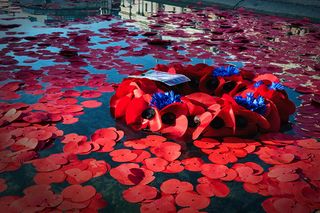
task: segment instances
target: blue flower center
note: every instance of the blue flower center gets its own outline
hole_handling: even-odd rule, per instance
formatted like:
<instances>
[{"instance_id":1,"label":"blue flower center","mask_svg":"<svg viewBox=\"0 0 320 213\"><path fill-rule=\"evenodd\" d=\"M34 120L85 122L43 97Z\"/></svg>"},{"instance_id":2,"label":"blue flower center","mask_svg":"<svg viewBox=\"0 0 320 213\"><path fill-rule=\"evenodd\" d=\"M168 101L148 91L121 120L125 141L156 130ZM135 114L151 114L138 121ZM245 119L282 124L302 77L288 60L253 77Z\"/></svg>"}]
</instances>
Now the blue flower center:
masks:
<instances>
[{"instance_id":1,"label":"blue flower center","mask_svg":"<svg viewBox=\"0 0 320 213\"><path fill-rule=\"evenodd\" d=\"M152 96L151 104L149 105L157 107L160 110L169 105L173 103L181 102L181 96L177 94L176 94L172 91L168 91L170 92L161 93L163 92L154 93Z\"/></svg>"},{"instance_id":2,"label":"blue flower center","mask_svg":"<svg viewBox=\"0 0 320 213\"><path fill-rule=\"evenodd\" d=\"M284 86L280 83L276 83L272 82L272 83L269 87L269 89L274 90L284 90Z\"/></svg>"},{"instance_id":3,"label":"blue flower center","mask_svg":"<svg viewBox=\"0 0 320 213\"><path fill-rule=\"evenodd\" d=\"M254 85L255 89L256 88L260 87L263 83L263 81L259 80L261 81L257 81Z\"/></svg>"},{"instance_id":4,"label":"blue flower center","mask_svg":"<svg viewBox=\"0 0 320 213\"><path fill-rule=\"evenodd\" d=\"M256 112L263 115L266 111L266 106L265 99L261 96L259 96L256 98L255 99L253 93L247 93L246 96L248 96L244 98L240 96L238 96L234 97L235 101L240 105L244 107L249 110Z\"/></svg>"},{"instance_id":5,"label":"blue flower center","mask_svg":"<svg viewBox=\"0 0 320 213\"><path fill-rule=\"evenodd\" d=\"M220 66L222 67L215 68L212 73L212 74L214 77L223 76L229 76L236 75L240 73L239 69L234 66L230 66L224 67L226 66Z\"/></svg>"},{"instance_id":6,"label":"blue flower center","mask_svg":"<svg viewBox=\"0 0 320 213\"><path fill-rule=\"evenodd\" d=\"M271 90L284 90L284 86L280 83L271 82L273 83L267 87ZM257 88L264 84L263 81L257 81L254 85L255 88Z\"/></svg>"}]
</instances>

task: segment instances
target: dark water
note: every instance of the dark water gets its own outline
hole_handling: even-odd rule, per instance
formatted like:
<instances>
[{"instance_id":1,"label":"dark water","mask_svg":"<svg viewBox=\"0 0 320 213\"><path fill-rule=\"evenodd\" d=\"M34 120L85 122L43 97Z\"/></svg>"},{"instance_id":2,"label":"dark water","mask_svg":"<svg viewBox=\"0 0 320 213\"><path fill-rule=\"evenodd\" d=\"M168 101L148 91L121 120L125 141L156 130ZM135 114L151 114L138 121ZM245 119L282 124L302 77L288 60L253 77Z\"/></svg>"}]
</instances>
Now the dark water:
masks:
<instances>
[{"instance_id":1,"label":"dark water","mask_svg":"<svg viewBox=\"0 0 320 213\"><path fill-rule=\"evenodd\" d=\"M102 50L108 47L117 48L131 47L131 41L112 38L103 38L99 35L93 35L103 28L107 28L116 23L121 23L120 27L125 25L131 32L154 31L148 27L150 23L148 18L157 12L166 12L170 14L186 13L191 11L190 6L199 8L203 5L188 3L184 4L179 1L133 1L128 0L118 1L89 1L77 3L70 1L39 1L26 0L22 1L2 1L0 11L0 24L20 24L21 26L9 31L16 32L15 37L35 36L41 34L50 34L60 32L59 36L65 36L70 32L78 32L82 30L90 30L93 34L90 38L90 49ZM70 125L58 124L58 128L63 130L64 134L73 133L90 136L96 129L113 126L125 129L127 138L136 137L136 133L120 124L117 124L110 114L109 109L109 101L113 93L104 93L97 100L103 103L102 107L91 109L85 109L84 114L80 116L77 123ZM211 212L226 212L230 213L243 212L263 212L261 202L266 198L259 195L245 192L242 188L242 183L230 182L228 185L232 193L226 198L211 198L211 205L204 211ZM123 200L121 192L129 187L121 185L107 174L93 179L86 183L93 185L109 204L102 212L139 212L139 205L131 204ZM0 177L5 178L8 184L8 190L0 195L21 195L24 188L33 184L34 168L30 165L25 165L18 171L0 174ZM159 58L153 54L145 54L141 56L130 55L126 56L120 55L127 50L123 49L116 53L118 58L128 63L139 66L141 70L151 68L160 63L165 64L169 62L165 59ZM81 68L92 74L102 74L108 76L107 81L111 83L118 83L128 75L119 72L119 68L105 69L97 69L89 64ZM150 185L158 187L165 180L174 178L195 183L200 174L185 171L180 173L167 175L161 174L156 174L156 180ZM32 58L25 55L20 56L10 53L22 65L32 66L32 70L38 70L44 67L57 65L54 59L40 60L30 64L24 61ZM26 94L21 91L21 98L8 102L24 102L29 104L36 103L41 96ZM53 147L40 152L40 156L44 157L54 153L62 152L62 146L58 138ZM215 63L214 58L200 58L196 55L190 56L190 61L183 63L188 64L206 63L210 65ZM112 167L120 165L111 161L110 157L104 153L93 153L80 158L92 158L109 161ZM229 55L225 57L226 62L241 67L245 64L241 60ZM298 93L287 87L288 96L299 106L301 102L297 99ZM306 31L304 28L290 28L286 30L303 36ZM246 158L241 162L252 161L264 165L255 155ZM68 184L54 184L53 188L57 193ZM114 15L107 20L95 20L94 16ZM58 53L60 48L51 45L45 50ZM8 31L0 31L0 37L8 37ZM73 88L79 91L90 89L84 86ZM179 50L182 56L188 54L188 50ZM0 44L0 50L6 49L7 44ZM122 20L135 20L135 22L122 23ZM190 28L197 33L196 23ZM99 43L110 39L110 43L104 44ZM212 52L219 52L219 49L211 48ZM288 128L287 133L293 134L292 130ZM124 147L118 143L117 148ZM136 39L143 38L141 34ZM143 49L137 46L135 50ZM292 116L289 121L294 121ZM80 102L84 100L80 98Z\"/></svg>"}]
</instances>

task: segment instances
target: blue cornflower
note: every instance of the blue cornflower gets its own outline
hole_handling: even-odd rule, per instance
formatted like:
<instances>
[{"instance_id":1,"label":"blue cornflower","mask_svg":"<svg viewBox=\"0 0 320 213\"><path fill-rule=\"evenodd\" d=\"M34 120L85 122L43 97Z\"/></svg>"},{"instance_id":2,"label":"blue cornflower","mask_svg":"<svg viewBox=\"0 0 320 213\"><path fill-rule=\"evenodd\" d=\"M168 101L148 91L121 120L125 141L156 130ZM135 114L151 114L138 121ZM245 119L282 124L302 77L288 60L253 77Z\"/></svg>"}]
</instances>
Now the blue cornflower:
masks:
<instances>
[{"instance_id":1,"label":"blue cornflower","mask_svg":"<svg viewBox=\"0 0 320 213\"><path fill-rule=\"evenodd\" d=\"M254 85L255 89L256 88L260 87L263 83L263 81L261 80L259 81L257 81Z\"/></svg>"},{"instance_id":2,"label":"blue cornflower","mask_svg":"<svg viewBox=\"0 0 320 213\"><path fill-rule=\"evenodd\" d=\"M234 66L226 66L228 67L220 66L222 67L215 68L212 73L214 77L223 76L230 76L235 75L240 73L239 69Z\"/></svg>"},{"instance_id":3,"label":"blue cornflower","mask_svg":"<svg viewBox=\"0 0 320 213\"><path fill-rule=\"evenodd\" d=\"M256 112L263 115L266 111L266 106L265 99L261 96L259 96L256 98L255 99L253 93L247 93L247 97L246 98L240 97L242 96L237 96L234 98L237 103L242 106L249 110Z\"/></svg>"},{"instance_id":4,"label":"blue cornflower","mask_svg":"<svg viewBox=\"0 0 320 213\"><path fill-rule=\"evenodd\" d=\"M272 82L272 83L269 87L269 89L276 90L284 90L284 86L280 83L276 83Z\"/></svg>"},{"instance_id":5,"label":"blue cornflower","mask_svg":"<svg viewBox=\"0 0 320 213\"><path fill-rule=\"evenodd\" d=\"M176 95L173 91L169 91L169 92L162 93L162 92L155 93L152 95L151 106L155 106L160 110L166 106L173 103L180 102L181 102L181 96L177 94Z\"/></svg>"}]
</instances>

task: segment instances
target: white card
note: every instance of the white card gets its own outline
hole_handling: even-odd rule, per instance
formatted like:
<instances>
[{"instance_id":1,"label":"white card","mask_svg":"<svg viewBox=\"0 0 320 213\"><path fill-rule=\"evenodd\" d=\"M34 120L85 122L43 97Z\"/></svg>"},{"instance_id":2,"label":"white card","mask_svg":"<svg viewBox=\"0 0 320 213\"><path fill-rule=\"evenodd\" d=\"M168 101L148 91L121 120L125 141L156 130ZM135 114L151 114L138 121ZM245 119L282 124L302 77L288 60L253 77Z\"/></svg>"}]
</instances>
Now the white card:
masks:
<instances>
[{"instance_id":1,"label":"white card","mask_svg":"<svg viewBox=\"0 0 320 213\"><path fill-rule=\"evenodd\" d=\"M170 73L153 70L149 70L141 75L131 75L127 77L134 78L146 78L151 80L158 81L162 82L169 86L174 86L183 83L191 81L189 78L182 74L170 74Z\"/></svg>"}]
</instances>

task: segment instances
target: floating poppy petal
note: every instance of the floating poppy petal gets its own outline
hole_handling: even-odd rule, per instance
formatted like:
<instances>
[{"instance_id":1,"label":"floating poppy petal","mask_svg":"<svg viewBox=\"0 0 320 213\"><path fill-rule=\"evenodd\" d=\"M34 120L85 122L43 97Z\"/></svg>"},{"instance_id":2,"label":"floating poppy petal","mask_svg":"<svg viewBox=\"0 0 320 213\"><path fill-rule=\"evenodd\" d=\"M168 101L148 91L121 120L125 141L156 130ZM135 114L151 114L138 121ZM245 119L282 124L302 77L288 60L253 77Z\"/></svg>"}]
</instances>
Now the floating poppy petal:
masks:
<instances>
[{"instance_id":1,"label":"floating poppy petal","mask_svg":"<svg viewBox=\"0 0 320 213\"><path fill-rule=\"evenodd\" d=\"M184 192L178 193L175 200L176 204L182 207L190 207L196 209L202 209L208 207L210 203L210 199L207 197L200 195L193 191L188 191Z\"/></svg>"},{"instance_id":2,"label":"floating poppy petal","mask_svg":"<svg viewBox=\"0 0 320 213\"><path fill-rule=\"evenodd\" d=\"M191 158L184 159L182 160L182 164L184 165L186 170L193 171L201 171L201 166L204 162L201 158L195 157Z\"/></svg>"},{"instance_id":3,"label":"floating poppy petal","mask_svg":"<svg viewBox=\"0 0 320 213\"><path fill-rule=\"evenodd\" d=\"M75 202L79 203L87 201L94 197L96 193L96 191L94 187L89 185L87 186L76 185L72 185L67 187L61 193L63 197L69 199L73 202Z\"/></svg>"},{"instance_id":4,"label":"floating poppy petal","mask_svg":"<svg viewBox=\"0 0 320 213\"><path fill-rule=\"evenodd\" d=\"M131 150L127 149L120 149L110 152L110 156L111 156L113 161L120 162L126 162L131 161L137 158L138 155L132 152Z\"/></svg>"},{"instance_id":5,"label":"floating poppy petal","mask_svg":"<svg viewBox=\"0 0 320 213\"><path fill-rule=\"evenodd\" d=\"M55 171L44 173L37 173L34 177L34 179L35 183L40 184L48 184L48 185L52 183L61 183L65 180L66 176L65 173L59 170L56 171Z\"/></svg>"},{"instance_id":6,"label":"floating poppy petal","mask_svg":"<svg viewBox=\"0 0 320 213\"><path fill-rule=\"evenodd\" d=\"M160 188L163 193L170 194L178 194L182 192L188 191L192 191L193 190L193 186L191 183L183 181L181 181L177 179L170 179L165 181L161 184Z\"/></svg>"},{"instance_id":7,"label":"floating poppy petal","mask_svg":"<svg viewBox=\"0 0 320 213\"><path fill-rule=\"evenodd\" d=\"M94 100L87 100L89 101L85 101L81 102L82 105L87 108L96 108L101 106L102 104L101 102Z\"/></svg>"},{"instance_id":8,"label":"floating poppy petal","mask_svg":"<svg viewBox=\"0 0 320 213\"><path fill-rule=\"evenodd\" d=\"M160 158L147 158L149 159L145 159L144 162L147 168L152 171L157 172L159 172L165 170L166 166L168 165L168 161L165 160Z\"/></svg>"},{"instance_id":9,"label":"floating poppy petal","mask_svg":"<svg viewBox=\"0 0 320 213\"><path fill-rule=\"evenodd\" d=\"M134 186L124 191L123 192L122 194L124 199L129 202L134 203L141 202L145 200L149 200L155 198L157 195L157 189L154 187L153 187L146 185L136 185L138 186Z\"/></svg>"},{"instance_id":10,"label":"floating poppy petal","mask_svg":"<svg viewBox=\"0 0 320 213\"><path fill-rule=\"evenodd\" d=\"M222 178L226 176L226 173L228 169L229 168L223 165L209 164L203 164L201 167L201 173L207 177L209 178L216 179Z\"/></svg>"}]
</instances>

